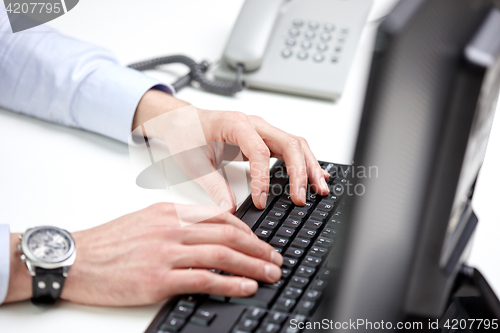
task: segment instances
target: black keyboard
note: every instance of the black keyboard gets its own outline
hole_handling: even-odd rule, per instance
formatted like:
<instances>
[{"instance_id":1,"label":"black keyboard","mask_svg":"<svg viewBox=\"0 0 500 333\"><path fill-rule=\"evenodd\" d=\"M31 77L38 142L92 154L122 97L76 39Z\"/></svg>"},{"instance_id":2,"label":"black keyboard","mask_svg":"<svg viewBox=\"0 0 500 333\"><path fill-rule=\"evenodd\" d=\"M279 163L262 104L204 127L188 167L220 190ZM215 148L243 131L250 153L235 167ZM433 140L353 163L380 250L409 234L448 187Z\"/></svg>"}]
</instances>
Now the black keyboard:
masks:
<instances>
[{"instance_id":1,"label":"black keyboard","mask_svg":"<svg viewBox=\"0 0 500 333\"><path fill-rule=\"evenodd\" d=\"M350 167L320 161L321 167L330 173L329 185L330 193L326 196L320 196L308 189L306 206L295 206L288 193L288 176L282 162L272 167L269 195L265 210L259 210L254 206L250 196L234 214L251 227L259 238L273 246L277 251L283 255L282 276L280 280L273 284L260 283L257 292L252 296L244 298L230 298L214 295L186 295L169 300L157 315L147 330L146 333L171 333L175 332L190 333L208 332L227 333L295 333L301 331L290 326L290 320L294 319L302 323L315 312L323 297L326 286L334 277L338 260L334 260L335 247L340 227L345 219L343 215L346 204L344 186ZM217 273L227 274L219 271L212 270Z\"/></svg>"}]
</instances>

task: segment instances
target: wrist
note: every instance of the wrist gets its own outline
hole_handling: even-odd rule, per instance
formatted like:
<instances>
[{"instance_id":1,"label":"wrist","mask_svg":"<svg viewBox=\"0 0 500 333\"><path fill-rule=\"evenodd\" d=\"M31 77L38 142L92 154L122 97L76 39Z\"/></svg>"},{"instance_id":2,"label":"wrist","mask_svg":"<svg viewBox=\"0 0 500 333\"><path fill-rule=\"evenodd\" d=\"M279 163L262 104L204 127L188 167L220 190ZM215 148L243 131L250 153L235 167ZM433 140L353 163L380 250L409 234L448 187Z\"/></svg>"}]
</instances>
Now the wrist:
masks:
<instances>
[{"instance_id":1,"label":"wrist","mask_svg":"<svg viewBox=\"0 0 500 333\"><path fill-rule=\"evenodd\" d=\"M9 285L5 303L25 300L31 298L32 294L31 277L28 272L26 265L20 259L21 254L17 252L17 247L20 242L19 237L20 233L11 233L10 238L10 264Z\"/></svg>"},{"instance_id":2,"label":"wrist","mask_svg":"<svg viewBox=\"0 0 500 333\"><path fill-rule=\"evenodd\" d=\"M149 120L168 112L190 105L188 102L178 99L167 93L155 89L151 89L144 94L139 103L136 110L133 121L133 129L137 128ZM154 137L156 133L149 133Z\"/></svg>"}]
</instances>

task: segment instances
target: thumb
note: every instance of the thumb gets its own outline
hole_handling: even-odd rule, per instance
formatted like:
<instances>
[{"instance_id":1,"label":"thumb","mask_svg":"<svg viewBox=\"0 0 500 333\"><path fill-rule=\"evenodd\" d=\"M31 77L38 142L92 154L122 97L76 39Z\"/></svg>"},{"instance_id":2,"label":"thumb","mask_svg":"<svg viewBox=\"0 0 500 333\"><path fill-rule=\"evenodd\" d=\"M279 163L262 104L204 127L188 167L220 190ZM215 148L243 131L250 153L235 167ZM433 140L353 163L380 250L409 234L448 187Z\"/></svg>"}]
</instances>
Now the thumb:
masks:
<instances>
[{"instance_id":1,"label":"thumb","mask_svg":"<svg viewBox=\"0 0 500 333\"><path fill-rule=\"evenodd\" d=\"M195 180L205 191L210 197L223 211L227 211L233 214L236 208L236 200L233 192L231 188L218 169Z\"/></svg>"}]
</instances>

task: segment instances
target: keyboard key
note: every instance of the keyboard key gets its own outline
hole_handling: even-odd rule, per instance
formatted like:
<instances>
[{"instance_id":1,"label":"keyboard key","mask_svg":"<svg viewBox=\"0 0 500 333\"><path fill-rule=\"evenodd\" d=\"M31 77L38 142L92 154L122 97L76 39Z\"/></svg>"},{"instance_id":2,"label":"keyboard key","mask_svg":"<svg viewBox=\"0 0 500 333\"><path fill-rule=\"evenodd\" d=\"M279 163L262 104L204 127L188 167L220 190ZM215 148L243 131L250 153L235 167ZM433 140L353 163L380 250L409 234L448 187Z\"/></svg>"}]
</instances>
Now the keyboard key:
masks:
<instances>
[{"instance_id":1,"label":"keyboard key","mask_svg":"<svg viewBox=\"0 0 500 333\"><path fill-rule=\"evenodd\" d=\"M333 202L337 202L339 198L338 196L332 193L331 193L325 198L328 200ZM323 200L325 200L324 198Z\"/></svg>"},{"instance_id":2,"label":"keyboard key","mask_svg":"<svg viewBox=\"0 0 500 333\"><path fill-rule=\"evenodd\" d=\"M291 204L284 201L278 201L273 207L274 210L282 210L286 212L290 211L292 207L292 205Z\"/></svg>"},{"instance_id":3,"label":"keyboard key","mask_svg":"<svg viewBox=\"0 0 500 333\"><path fill-rule=\"evenodd\" d=\"M330 193L334 194L338 196L341 196L344 192L344 186L340 184L333 184L330 189Z\"/></svg>"},{"instance_id":4,"label":"keyboard key","mask_svg":"<svg viewBox=\"0 0 500 333\"><path fill-rule=\"evenodd\" d=\"M251 319L259 321L266 313L266 311L260 308L256 308L254 307L246 310L244 314L244 318Z\"/></svg>"},{"instance_id":5,"label":"keyboard key","mask_svg":"<svg viewBox=\"0 0 500 333\"><path fill-rule=\"evenodd\" d=\"M255 232L255 233L260 239L264 241L268 241L271 235L272 231L270 230L265 229L261 228L258 228Z\"/></svg>"},{"instance_id":6,"label":"keyboard key","mask_svg":"<svg viewBox=\"0 0 500 333\"><path fill-rule=\"evenodd\" d=\"M273 284L265 284L262 286L266 288L277 289L281 289L284 285L285 281L284 279L280 279L280 280Z\"/></svg>"},{"instance_id":7,"label":"keyboard key","mask_svg":"<svg viewBox=\"0 0 500 333\"><path fill-rule=\"evenodd\" d=\"M316 234L316 231L307 229L301 229L297 235L305 239L309 239L313 238Z\"/></svg>"},{"instance_id":8,"label":"keyboard key","mask_svg":"<svg viewBox=\"0 0 500 333\"><path fill-rule=\"evenodd\" d=\"M322 267L318 273L317 278L320 279L328 280L329 278L332 274L332 270L328 268L324 267L323 268Z\"/></svg>"},{"instance_id":9,"label":"keyboard key","mask_svg":"<svg viewBox=\"0 0 500 333\"><path fill-rule=\"evenodd\" d=\"M264 322L274 323L280 325L286 320L287 316L286 314L279 312L270 311L266 317L265 316Z\"/></svg>"},{"instance_id":10,"label":"keyboard key","mask_svg":"<svg viewBox=\"0 0 500 333\"><path fill-rule=\"evenodd\" d=\"M303 248L303 249L308 247L310 243L310 240L301 238L297 238L292 241L291 246L298 248Z\"/></svg>"},{"instance_id":11,"label":"keyboard key","mask_svg":"<svg viewBox=\"0 0 500 333\"><path fill-rule=\"evenodd\" d=\"M314 246L325 247L327 248L333 245L333 240L320 236L316 241L314 245Z\"/></svg>"},{"instance_id":12,"label":"keyboard key","mask_svg":"<svg viewBox=\"0 0 500 333\"><path fill-rule=\"evenodd\" d=\"M306 215L307 215L307 211L303 209L297 208L295 208L291 211L290 216L290 217L298 219L302 221L303 221Z\"/></svg>"},{"instance_id":13,"label":"keyboard key","mask_svg":"<svg viewBox=\"0 0 500 333\"><path fill-rule=\"evenodd\" d=\"M323 237L325 237L333 239L337 235L337 231L331 228L325 227L322 232L321 235Z\"/></svg>"},{"instance_id":14,"label":"keyboard key","mask_svg":"<svg viewBox=\"0 0 500 333\"><path fill-rule=\"evenodd\" d=\"M305 250L301 249L290 247L290 249L289 247L285 253L286 256L295 258L299 259L304 255L304 251Z\"/></svg>"},{"instance_id":15,"label":"keyboard key","mask_svg":"<svg viewBox=\"0 0 500 333\"><path fill-rule=\"evenodd\" d=\"M326 248L315 246L314 246L309 250L308 255L320 257L322 257L327 254L328 250Z\"/></svg>"},{"instance_id":16,"label":"keyboard key","mask_svg":"<svg viewBox=\"0 0 500 333\"><path fill-rule=\"evenodd\" d=\"M212 322L215 317L215 313L209 311L199 310L191 317L190 322L191 320L191 322L201 326L207 326Z\"/></svg>"},{"instance_id":17,"label":"keyboard key","mask_svg":"<svg viewBox=\"0 0 500 333\"><path fill-rule=\"evenodd\" d=\"M292 204L292 200L290 195L287 193L283 193L285 194L282 194L279 200L280 202L284 202L288 204Z\"/></svg>"},{"instance_id":18,"label":"keyboard key","mask_svg":"<svg viewBox=\"0 0 500 333\"><path fill-rule=\"evenodd\" d=\"M306 197L306 201L312 202L316 201L316 200L318 197L319 196L315 193L309 192L311 193L308 193Z\"/></svg>"},{"instance_id":19,"label":"keyboard key","mask_svg":"<svg viewBox=\"0 0 500 333\"><path fill-rule=\"evenodd\" d=\"M313 281L310 288L313 290L322 291L326 286L327 282L325 280L317 279Z\"/></svg>"},{"instance_id":20,"label":"keyboard key","mask_svg":"<svg viewBox=\"0 0 500 333\"><path fill-rule=\"evenodd\" d=\"M299 266L295 274L303 277L309 278L315 273L316 269L311 267L300 265L302 266Z\"/></svg>"},{"instance_id":21,"label":"keyboard key","mask_svg":"<svg viewBox=\"0 0 500 333\"><path fill-rule=\"evenodd\" d=\"M272 220L270 220L266 218L266 219L263 220L259 226L259 228L262 228L271 230L271 231L276 229L279 225L279 222Z\"/></svg>"},{"instance_id":22,"label":"keyboard key","mask_svg":"<svg viewBox=\"0 0 500 333\"><path fill-rule=\"evenodd\" d=\"M190 316L194 311L194 307L191 306L177 305L174 309L172 313L175 316L180 318L184 318L184 319Z\"/></svg>"},{"instance_id":23,"label":"keyboard key","mask_svg":"<svg viewBox=\"0 0 500 333\"><path fill-rule=\"evenodd\" d=\"M161 325L160 330L177 332L184 326L185 320L181 318L173 317L175 316L170 315L164 324Z\"/></svg>"},{"instance_id":24,"label":"keyboard key","mask_svg":"<svg viewBox=\"0 0 500 333\"><path fill-rule=\"evenodd\" d=\"M277 294L278 289L268 288L258 288L257 292L253 295L248 297L242 298L238 298L234 297L229 299L229 303L265 308L268 308L274 299Z\"/></svg>"},{"instance_id":25,"label":"keyboard key","mask_svg":"<svg viewBox=\"0 0 500 333\"><path fill-rule=\"evenodd\" d=\"M307 202L301 207L307 211L309 211L314 207L314 203L312 202Z\"/></svg>"},{"instance_id":26,"label":"keyboard key","mask_svg":"<svg viewBox=\"0 0 500 333\"><path fill-rule=\"evenodd\" d=\"M292 309L296 302L295 300L286 298L284 297L280 297L276 302L273 307L273 310L289 313Z\"/></svg>"},{"instance_id":27,"label":"keyboard key","mask_svg":"<svg viewBox=\"0 0 500 333\"><path fill-rule=\"evenodd\" d=\"M292 268L296 266L298 262L298 260L294 258L284 257L283 260L283 266L288 268Z\"/></svg>"},{"instance_id":28,"label":"keyboard key","mask_svg":"<svg viewBox=\"0 0 500 333\"><path fill-rule=\"evenodd\" d=\"M289 217L284 221L283 226L290 228L296 228L300 226L302 222L301 219L291 218Z\"/></svg>"},{"instance_id":29,"label":"keyboard key","mask_svg":"<svg viewBox=\"0 0 500 333\"><path fill-rule=\"evenodd\" d=\"M347 180L345 178L339 177L338 176L334 178L333 183L336 184L340 184L344 185L347 184Z\"/></svg>"},{"instance_id":30,"label":"keyboard key","mask_svg":"<svg viewBox=\"0 0 500 333\"><path fill-rule=\"evenodd\" d=\"M259 322L256 320L246 318L242 318L238 323L236 329L238 329L244 332L253 332L257 327Z\"/></svg>"},{"instance_id":31,"label":"keyboard key","mask_svg":"<svg viewBox=\"0 0 500 333\"><path fill-rule=\"evenodd\" d=\"M257 329L257 333L278 333L281 326L274 323L262 323L258 330Z\"/></svg>"},{"instance_id":32,"label":"keyboard key","mask_svg":"<svg viewBox=\"0 0 500 333\"><path fill-rule=\"evenodd\" d=\"M281 277L285 279L289 277L291 273L291 269L286 268L282 268L281 270L282 274Z\"/></svg>"},{"instance_id":33,"label":"keyboard key","mask_svg":"<svg viewBox=\"0 0 500 333\"><path fill-rule=\"evenodd\" d=\"M291 228L288 228L283 226L279 228L276 234L276 235L281 236L287 238L289 238L293 236L295 232L295 229Z\"/></svg>"},{"instance_id":34,"label":"keyboard key","mask_svg":"<svg viewBox=\"0 0 500 333\"><path fill-rule=\"evenodd\" d=\"M294 299L296 299L300 297L302 293L302 289L291 287L286 287L281 295L287 298Z\"/></svg>"},{"instance_id":35,"label":"keyboard key","mask_svg":"<svg viewBox=\"0 0 500 333\"><path fill-rule=\"evenodd\" d=\"M318 300L321 295L321 292L316 290L310 290L306 291L304 299L313 302Z\"/></svg>"},{"instance_id":36,"label":"keyboard key","mask_svg":"<svg viewBox=\"0 0 500 333\"><path fill-rule=\"evenodd\" d=\"M302 300L297 307L297 313L299 314L306 315L308 316L312 314L312 311L314 307L315 303L311 301L307 300Z\"/></svg>"},{"instance_id":37,"label":"keyboard key","mask_svg":"<svg viewBox=\"0 0 500 333\"><path fill-rule=\"evenodd\" d=\"M307 256L302 263L309 266L316 267L320 265L322 260L321 258L311 256Z\"/></svg>"},{"instance_id":38,"label":"keyboard key","mask_svg":"<svg viewBox=\"0 0 500 333\"><path fill-rule=\"evenodd\" d=\"M305 288L309 281L309 279L307 278L302 277L298 276L293 276L290 281L288 285L293 286L301 289Z\"/></svg>"},{"instance_id":39,"label":"keyboard key","mask_svg":"<svg viewBox=\"0 0 500 333\"><path fill-rule=\"evenodd\" d=\"M199 300L199 298L198 296L188 295L189 296L184 296L179 300L178 305L181 305L189 307L195 307L197 304Z\"/></svg>"},{"instance_id":40,"label":"keyboard key","mask_svg":"<svg viewBox=\"0 0 500 333\"><path fill-rule=\"evenodd\" d=\"M313 230L317 230L322 226L323 222L319 221L309 218L304 225L304 228L312 229Z\"/></svg>"},{"instance_id":41,"label":"keyboard key","mask_svg":"<svg viewBox=\"0 0 500 333\"><path fill-rule=\"evenodd\" d=\"M271 245L275 247L283 247L287 245L289 241L289 238L285 238L277 236L274 236L272 240L268 243Z\"/></svg>"},{"instance_id":42,"label":"keyboard key","mask_svg":"<svg viewBox=\"0 0 500 333\"><path fill-rule=\"evenodd\" d=\"M329 213L327 212L316 209L315 209L309 217L319 221L324 222L328 217Z\"/></svg>"},{"instance_id":43,"label":"keyboard key","mask_svg":"<svg viewBox=\"0 0 500 333\"><path fill-rule=\"evenodd\" d=\"M286 214L285 212L273 209L268 213L267 217L268 219L275 220L279 222L280 222L284 219Z\"/></svg>"},{"instance_id":44,"label":"keyboard key","mask_svg":"<svg viewBox=\"0 0 500 333\"><path fill-rule=\"evenodd\" d=\"M321 200L323 201L319 202L316 208L317 209L322 211L329 212L333 210L334 206L334 204L333 204L328 201Z\"/></svg>"},{"instance_id":45,"label":"keyboard key","mask_svg":"<svg viewBox=\"0 0 500 333\"><path fill-rule=\"evenodd\" d=\"M328 221L327 226L329 228L335 229L338 228L342 223L342 222L339 218L335 217L333 217Z\"/></svg>"}]
</instances>

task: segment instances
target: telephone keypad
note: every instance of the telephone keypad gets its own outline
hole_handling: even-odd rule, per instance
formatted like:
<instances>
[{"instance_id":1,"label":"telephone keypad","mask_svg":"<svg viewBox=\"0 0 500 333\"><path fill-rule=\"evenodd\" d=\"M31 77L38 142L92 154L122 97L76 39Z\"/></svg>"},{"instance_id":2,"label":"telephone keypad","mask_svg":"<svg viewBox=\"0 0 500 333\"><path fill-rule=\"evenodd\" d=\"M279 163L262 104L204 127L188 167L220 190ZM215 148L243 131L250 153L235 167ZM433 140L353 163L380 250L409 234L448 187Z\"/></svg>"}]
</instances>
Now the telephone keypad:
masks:
<instances>
[{"instance_id":1,"label":"telephone keypad","mask_svg":"<svg viewBox=\"0 0 500 333\"><path fill-rule=\"evenodd\" d=\"M291 23L291 27L288 32L289 36L284 40L285 48L281 52L283 58L291 58L294 54L293 49L299 45L299 49L296 53L297 59L304 61L309 58L309 54L307 50L315 49L317 53L311 55L311 59L316 63L322 63L325 59L330 59L329 63L334 64L339 62L342 51L342 45L346 42L346 38L349 31L346 27L341 27L337 29L336 25L330 22L320 22L312 20L307 20L296 18Z\"/></svg>"}]
</instances>

